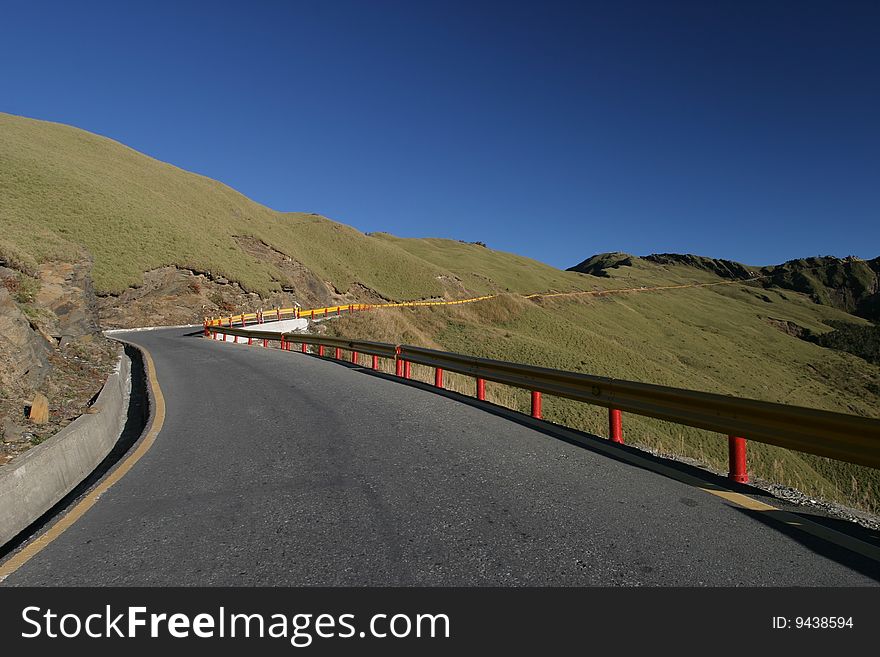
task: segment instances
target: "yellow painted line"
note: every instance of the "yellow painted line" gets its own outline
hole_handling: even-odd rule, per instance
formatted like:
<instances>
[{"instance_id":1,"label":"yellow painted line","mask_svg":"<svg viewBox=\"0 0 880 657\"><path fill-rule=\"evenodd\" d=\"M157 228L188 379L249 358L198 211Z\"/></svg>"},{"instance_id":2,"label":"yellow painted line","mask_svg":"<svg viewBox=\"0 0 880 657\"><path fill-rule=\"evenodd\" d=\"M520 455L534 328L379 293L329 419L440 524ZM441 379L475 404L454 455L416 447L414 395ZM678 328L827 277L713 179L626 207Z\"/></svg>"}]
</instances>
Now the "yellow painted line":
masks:
<instances>
[{"instance_id":1,"label":"yellow painted line","mask_svg":"<svg viewBox=\"0 0 880 657\"><path fill-rule=\"evenodd\" d=\"M765 503L742 494L731 491L699 487L705 492L717 496L744 508L756 511L780 511L779 509Z\"/></svg>"},{"instance_id":2,"label":"yellow painted line","mask_svg":"<svg viewBox=\"0 0 880 657\"><path fill-rule=\"evenodd\" d=\"M766 514L773 519L831 543L845 548L870 559L880 562L880 547L865 542L816 522L767 504L736 492L706 488L700 487L703 491L722 498L741 507Z\"/></svg>"},{"instance_id":3,"label":"yellow painted line","mask_svg":"<svg viewBox=\"0 0 880 657\"><path fill-rule=\"evenodd\" d=\"M155 401L155 411L148 432L135 450L91 491L71 508L45 532L23 548L0 566L0 582L19 569L62 534L77 521L97 502L99 498L132 469L135 464L143 457L152 446L164 423L166 412L165 400L159 385L153 360L147 349L141 348L145 361L149 384Z\"/></svg>"}]
</instances>

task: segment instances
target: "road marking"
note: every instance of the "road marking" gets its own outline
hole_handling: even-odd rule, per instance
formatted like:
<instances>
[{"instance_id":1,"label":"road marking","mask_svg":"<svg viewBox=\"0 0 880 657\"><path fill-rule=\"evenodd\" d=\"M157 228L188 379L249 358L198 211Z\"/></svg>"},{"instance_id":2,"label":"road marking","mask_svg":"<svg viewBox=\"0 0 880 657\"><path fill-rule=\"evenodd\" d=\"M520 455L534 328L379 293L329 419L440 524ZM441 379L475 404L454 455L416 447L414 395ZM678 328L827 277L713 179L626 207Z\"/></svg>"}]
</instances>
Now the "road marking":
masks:
<instances>
[{"instance_id":1,"label":"road marking","mask_svg":"<svg viewBox=\"0 0 880 657\"><path fill-rule=\"evenodd\" d=\"M811 520L803 518L794 513L786 511L736 492L702 487L701 490L726 500L741 507L751 510L766 513L768 517L811 535L847 549L860 555L876 561L880 561L880 548Z\"/></svg>"},{"instance_id":2,"label":"road marking","mask_svg":"<svg viewBox=\"0 0 880 657\"><path fill-rule=\"evenodd\" d=\"M0 583L15 572L61 535L78 520L97 502L99 498L132 469L135 464L143 457L152 446L164 423L166 412L165 400L159 385L153 360L147 349L139 347L144 357L149 385L153 393L155 411L147 433L135 450L91 491L58 519L50 528L15 554L0 566Z\"/></svg>"}]
</instances>

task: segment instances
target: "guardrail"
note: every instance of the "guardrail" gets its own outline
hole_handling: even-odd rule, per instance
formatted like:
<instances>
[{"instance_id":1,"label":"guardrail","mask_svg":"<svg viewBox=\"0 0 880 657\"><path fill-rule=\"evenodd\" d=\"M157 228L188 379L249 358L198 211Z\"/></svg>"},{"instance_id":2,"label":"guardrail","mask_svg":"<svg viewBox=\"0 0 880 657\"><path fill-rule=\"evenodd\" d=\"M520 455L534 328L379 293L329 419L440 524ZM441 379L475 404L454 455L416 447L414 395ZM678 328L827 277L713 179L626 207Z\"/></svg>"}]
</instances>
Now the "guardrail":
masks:
<instances>
[{"instance_id":1,"label":"guardrail","mask_svg":"<svg viewBox=\"0 0 880 657\"><path fill-rule=\"evenodd\" d=\"M351 304L311 309L291 308L277 308L270 310L216 318L205 318L204 324L206 336L210 327L222 327L245 326L289 319L313 319L353 312L387 308L443 306L467 304L492 299L498 295L486 295L467 299L444 301L414 301L394 303L370 304Z\"/></svg>"},{"instance_id":2,"label":"guardrail","mask_svg":"<svg viewBox=\"0 0 880 657\"><path fill-rule=\"evenodd\" d=\"M395 376L409 379L411 363L435 368L434 386L443 389L443 373L447 371L474 377L476 399L485 400L485 382L490 381L531 391L531 417L542 418L542 394L549 394L607 408L609 413L609 440L623 443L621 412L627 412L720 433L729 437L729 479L747 484L746 439L869 467L880 468L880 420L821 410L597 376L475 357L412 346L351 340L307 334L283 333L225 327L205 329L212 339L246 338L248 344L278 342L281 349L290 351L296 343L305 354L311 346L317 347L317 356L325 357L327 348L333 349L333 357L341 361L343 350L351 353L351 362L359 364L361 355L371 356L371 369L379 369L379 357L395 361Z\"/></svg>"}]
</instances>

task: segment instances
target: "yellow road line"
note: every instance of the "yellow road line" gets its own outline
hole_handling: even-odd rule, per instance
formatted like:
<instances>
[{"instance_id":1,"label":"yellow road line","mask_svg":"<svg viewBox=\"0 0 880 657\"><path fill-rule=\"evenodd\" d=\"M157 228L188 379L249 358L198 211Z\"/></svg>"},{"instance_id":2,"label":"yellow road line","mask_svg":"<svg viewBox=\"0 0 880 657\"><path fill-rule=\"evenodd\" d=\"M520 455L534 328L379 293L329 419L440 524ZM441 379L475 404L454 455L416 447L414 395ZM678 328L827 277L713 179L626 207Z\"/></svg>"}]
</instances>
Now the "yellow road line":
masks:
<instances>
[{"instance_id":1,"label":"yellow road line","mask_svg":"<svg viewBox=\"0 0 880 657\"><path fill-rule=\"evenodd\" d=\"M700 489L746 509L767 514L770 518L806 533L847 549L870 559L880 562L880 547L867 543L842 532L830 528L817 522L807 519L792 512L786 511L739 493L730 491L706 488Z\"/></svg>"},{"instance_id":2,"label":"yellow road line","mask_svg":"<svg viewBox=\"0 0 880 657\"><path fill-rule=\"evenodd\" d=\"M71 508L45 532L23 548L0 566L0 582L20 568L61 535L78 520L96 503L99 498L132 469L135 464L143 457L152 446L164 423L166 411L165 400L159 385L153 360L147 349L141 348L145 361L148 380L155 402L155 411L148 432L136 449L91 491Z\"/></svg>"}]
</instances>

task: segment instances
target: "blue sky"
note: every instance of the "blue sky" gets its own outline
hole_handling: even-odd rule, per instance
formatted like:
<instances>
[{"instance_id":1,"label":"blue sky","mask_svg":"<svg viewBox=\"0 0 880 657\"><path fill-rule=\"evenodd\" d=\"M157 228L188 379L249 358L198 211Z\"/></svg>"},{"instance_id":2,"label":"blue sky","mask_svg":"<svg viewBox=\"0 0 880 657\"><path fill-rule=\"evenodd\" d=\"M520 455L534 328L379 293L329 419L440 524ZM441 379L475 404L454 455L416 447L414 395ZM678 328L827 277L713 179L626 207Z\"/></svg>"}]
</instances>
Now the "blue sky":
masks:
<instances>
[{"instance_id":1,"label":"blue sky","mask_svg":"<svg viewBox=\"0 0 880 657\"><path fill-rule=\"evenodd\" d=\"M318 212L363 230L487 242L491 247L524 254L564 268L600 251L689 252L763 265L815 254L878 256L880 247L880 3L831 1L632 2L294 2L10 2L0 0L0 111L67 123L113 138L160 159L223 181L254 199L279 210Z\"/></svg>"}]
</instances>

